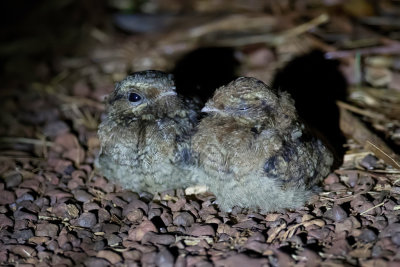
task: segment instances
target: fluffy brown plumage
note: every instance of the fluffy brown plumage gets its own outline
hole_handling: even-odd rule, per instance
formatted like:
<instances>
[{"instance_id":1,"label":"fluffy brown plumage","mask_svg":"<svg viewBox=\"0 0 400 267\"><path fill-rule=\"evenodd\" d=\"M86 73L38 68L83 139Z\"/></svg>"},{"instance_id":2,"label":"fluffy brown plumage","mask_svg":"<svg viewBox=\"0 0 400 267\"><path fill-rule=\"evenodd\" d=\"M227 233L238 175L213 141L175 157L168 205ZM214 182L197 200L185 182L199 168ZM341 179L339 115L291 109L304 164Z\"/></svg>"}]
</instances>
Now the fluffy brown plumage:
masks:
<instances>
[{"instance_id":1,"label":"fluffy brown plumage","mask_svg":"<svg viewBox=\"0 0 400 267\"><path fill-rule=\"evenodd\" d=\"M197 133L192 138L192 149L198 154L201 167L206 174L204 182L217 197L217 201L222 209L228 211L234 206L255 209L259 208L264 211L270 211L288 208L296 208L304 204L312 193L312 187L328 174L333 160L332 155L321 142L310 135L299 120L292 99L287 93L274 91L262 82L254 78L242 77L216 90L213 98L208 101L203 109L208 115L199 124Z\"/></svg>"},{"instance_id":2,"label":"fluffy brown plumage","mask_svg":"<svg viewBox=\"0 0 400 267\"><path fill-rule=\"evenodd\" d=\"M108 178L120 184L125 188L137 191L145 191L153 193L175 188L182 187L192 184L191 177L193 161L189 145L190 137L196 123L196 112L188 108L176 94L172 76L159 71L145 71L132 74L116 85L115 89L108 98L107 103L106 116L100 125L98 131L101 147L101 151L95 166Z\"/></svg>"}]
</instances>

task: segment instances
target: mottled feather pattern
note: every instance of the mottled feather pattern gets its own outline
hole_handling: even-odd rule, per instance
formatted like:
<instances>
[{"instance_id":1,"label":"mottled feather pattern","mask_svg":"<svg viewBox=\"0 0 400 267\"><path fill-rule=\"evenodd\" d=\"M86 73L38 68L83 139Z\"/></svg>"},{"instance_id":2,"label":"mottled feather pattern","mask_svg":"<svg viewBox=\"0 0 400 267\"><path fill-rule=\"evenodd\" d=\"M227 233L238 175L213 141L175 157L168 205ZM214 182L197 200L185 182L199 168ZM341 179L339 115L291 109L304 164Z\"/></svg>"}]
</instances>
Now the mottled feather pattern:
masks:
<instances>
[{"instance_id":1,"label":"mottled feather pattern","mask_svg":"<svg viewBox=\"0 0 400 267\"><path fill-rule=\"evenodd\" d=\"M286 208L296 208L304 204L313 193L312 188L328 174L333 160L331 154L321 142L311 135L301 122L294 107L294 102L289 94L271 89L261 81L254 78L243 77L217 89L201 111L208 114L198 123L199 105L193 101L183 100L176 95L173 78L169 75L159 71L145 71L132 74L118 84L107 100L107 114L98 131L101 145L101 152L96 162L96 167L108 178L120 184L125 188L140 191L156 192L203 183L217 196L217 202L222 210L229 211L235 206L266 211L279 210Z\"/></svg>"},{"instance_id":2,"label":"mottled feather pattern","mask_svg":"<svg viewBox=\"0 0 400 267\"><path fill-rule=\"evenodd\" d=\"M192 173L191 169L194 162L191 158L190 145L190 136L193 132L196 122L192 112L176 94L173 80L171 76L159 71L146 71L135 73L118 83L113 93L109 96L107 106L107 115L104 121L100 124L98 132L101 145L101 151L97 163L97 168L108 178L120 184L125 188L140 191L147 191L153 193L173 188L185 187L192 183L191 178Z\"/></svg>"},{"instance_id":3,"label":"mottled feather pattern","mask_svg":"<svg viewBox=\"0 0 400 267\"><path fill-rule=\"evenodd\" d=\"M331 154L320 141L312 137L300 121L294 107L294 102L288 94L274 90L255 78L242 77L218 89L212 98L207 102L203 111L210 114L199 123L197 131L192 139L192 150L198 153L199 164L206 174L205 183L217 197L217 201L222 209L229 211L235 206L258 209L266 211L280 210L284 208L295 208L304 204L312 194L312 189L314 185L319 183L329 172L333 159Z\"/></svg>"}]
</instances>

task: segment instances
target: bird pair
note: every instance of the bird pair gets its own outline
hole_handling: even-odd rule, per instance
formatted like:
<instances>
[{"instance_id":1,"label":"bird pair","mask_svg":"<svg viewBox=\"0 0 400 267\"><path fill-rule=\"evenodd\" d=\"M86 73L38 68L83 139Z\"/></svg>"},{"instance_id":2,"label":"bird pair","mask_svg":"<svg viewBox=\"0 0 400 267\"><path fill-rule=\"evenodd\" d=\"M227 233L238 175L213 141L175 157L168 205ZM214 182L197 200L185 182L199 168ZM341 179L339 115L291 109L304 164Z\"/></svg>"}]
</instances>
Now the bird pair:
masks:
<instances>
[{"instance_id":1,"label":"bird pair","mask_svg":"<svg viewBox=\"0 0 400 267\"><path fill-rule=\"evenodd\" d=\"M332 155L322 143L311 135L300 121L291 98L287 93L273 90L262 82L254 78L243 77L217 89L212 98L207 102L201 111L209 114L198 123L198 112L177 96L172 75L157 71L145 71L132 74L116 85L114 92L108 97L106 115L99 127L98 133L101 145L101 150L95 166L108 178L120 184L127 189L154 193L170 189L200 184L204 184L216 195L218 204L222 210L229 211L235 206L266 211L280 210L286 208L296 208L304 204L312 193L312 188L328 174L333 161Z\"/></svg>"}]
</instances>

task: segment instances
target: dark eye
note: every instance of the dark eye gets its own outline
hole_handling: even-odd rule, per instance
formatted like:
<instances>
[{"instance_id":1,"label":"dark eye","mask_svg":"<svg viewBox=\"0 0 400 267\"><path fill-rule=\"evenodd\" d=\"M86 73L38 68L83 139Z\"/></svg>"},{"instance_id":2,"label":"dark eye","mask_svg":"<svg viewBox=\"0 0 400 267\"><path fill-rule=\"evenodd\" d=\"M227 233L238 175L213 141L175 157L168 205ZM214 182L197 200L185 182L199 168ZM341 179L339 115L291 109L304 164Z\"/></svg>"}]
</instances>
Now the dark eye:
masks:
<instances>
[{"instance_id":1,"label":"dark eye","mask_svg":"<svg viewBox=\"0 0 400 267\"><path fill-rule=\"evenodd\" d=\"M135 103L139 102L143 99L142 98L139 94L135 93L129 93L128 98L129 101Z\"/></svg>"}]
</instances>

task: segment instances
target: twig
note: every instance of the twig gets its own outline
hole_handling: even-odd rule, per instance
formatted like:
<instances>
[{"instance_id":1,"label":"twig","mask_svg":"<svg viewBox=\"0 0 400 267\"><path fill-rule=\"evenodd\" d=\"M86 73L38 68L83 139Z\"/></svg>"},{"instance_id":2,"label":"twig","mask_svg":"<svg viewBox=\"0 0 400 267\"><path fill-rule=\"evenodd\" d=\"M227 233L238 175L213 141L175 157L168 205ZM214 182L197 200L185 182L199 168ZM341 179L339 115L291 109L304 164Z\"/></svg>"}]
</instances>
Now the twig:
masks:
<instances>
[{"instance_id":1,"label":"twig","mask_svg":"<svg viewBox=\"0 0 400 267\"><path fill-rule=\"evenodd\" d=\"M384 205L385 203L386 202L381 202L383 203L380 203L364 211L359 214L362 215L363 215L368 212L376 208Z\"/></svg>"},{"instance_id":2,"label":"twig","mask_svg":"<svg viewBox=\"0 0 400 267\"><path fill-rule=\"evenodd\" d=\"M336 59L340 58L353 57L358 53L361 55L380 54L400 54L400 42L396 42L385 46L374 47L370 48L364 48L351 50L341 51L333 51L325 53L325 58L330 59Z\"/></svg>"},{"instance_id":3,"label":"twig","mask_svg":"<svg viewBox=\"0 0 400 267\"><path fill-rule=\"evenodd\" d=\"M381 154L381 159L382 157L384 161L390 165L398 169L400 169L400 164L392 157L387 153L374 144L368 140L367 140L365 148L373 152L377 155L380 154ZM380 153L377 153L378 152Z\"/></svg>"},{"instance_id":4,"label":"twig","mask_svg":"<svg viewBox=\"0 0 400 267\"><path fill-rule=\"evenodd\" d=\"M44 145L50 147L52 147L54 144L55 143L43 140L34 139L19 137L0 137L0 142L7 143L19 143L37 145Z\"/></svg>"},{"instance_id":5,"label":"twig","mask_svg":"<svg viewBox=\"0 0 400 267\"><path fill-rule=\"evenodd\" d=\"M341 101L337 101L337 105L340 107L355 113L358 114L375 119L380 120L386 120L385 116L381 114L375 113L368 110L362 109L347 103Z\"/></svg>"},{"instance_id":6,"label":"twig","mask_svg":"<svg viewBox=\"0 0 400 267\"><path fill-rule=\"evenodd\" d=\"M308 31L317 26L329 21L329 15L325 14L322 14L315 18L310 21L288 30L281 33L275 34L269 34L255 35L240 37L229 38L213 40L212 39L213 45L226 46L242 46L259 43L266 43L273 46L277 46L282 44L292 37L298 36Z\"/></svg>"}]
</instances>

